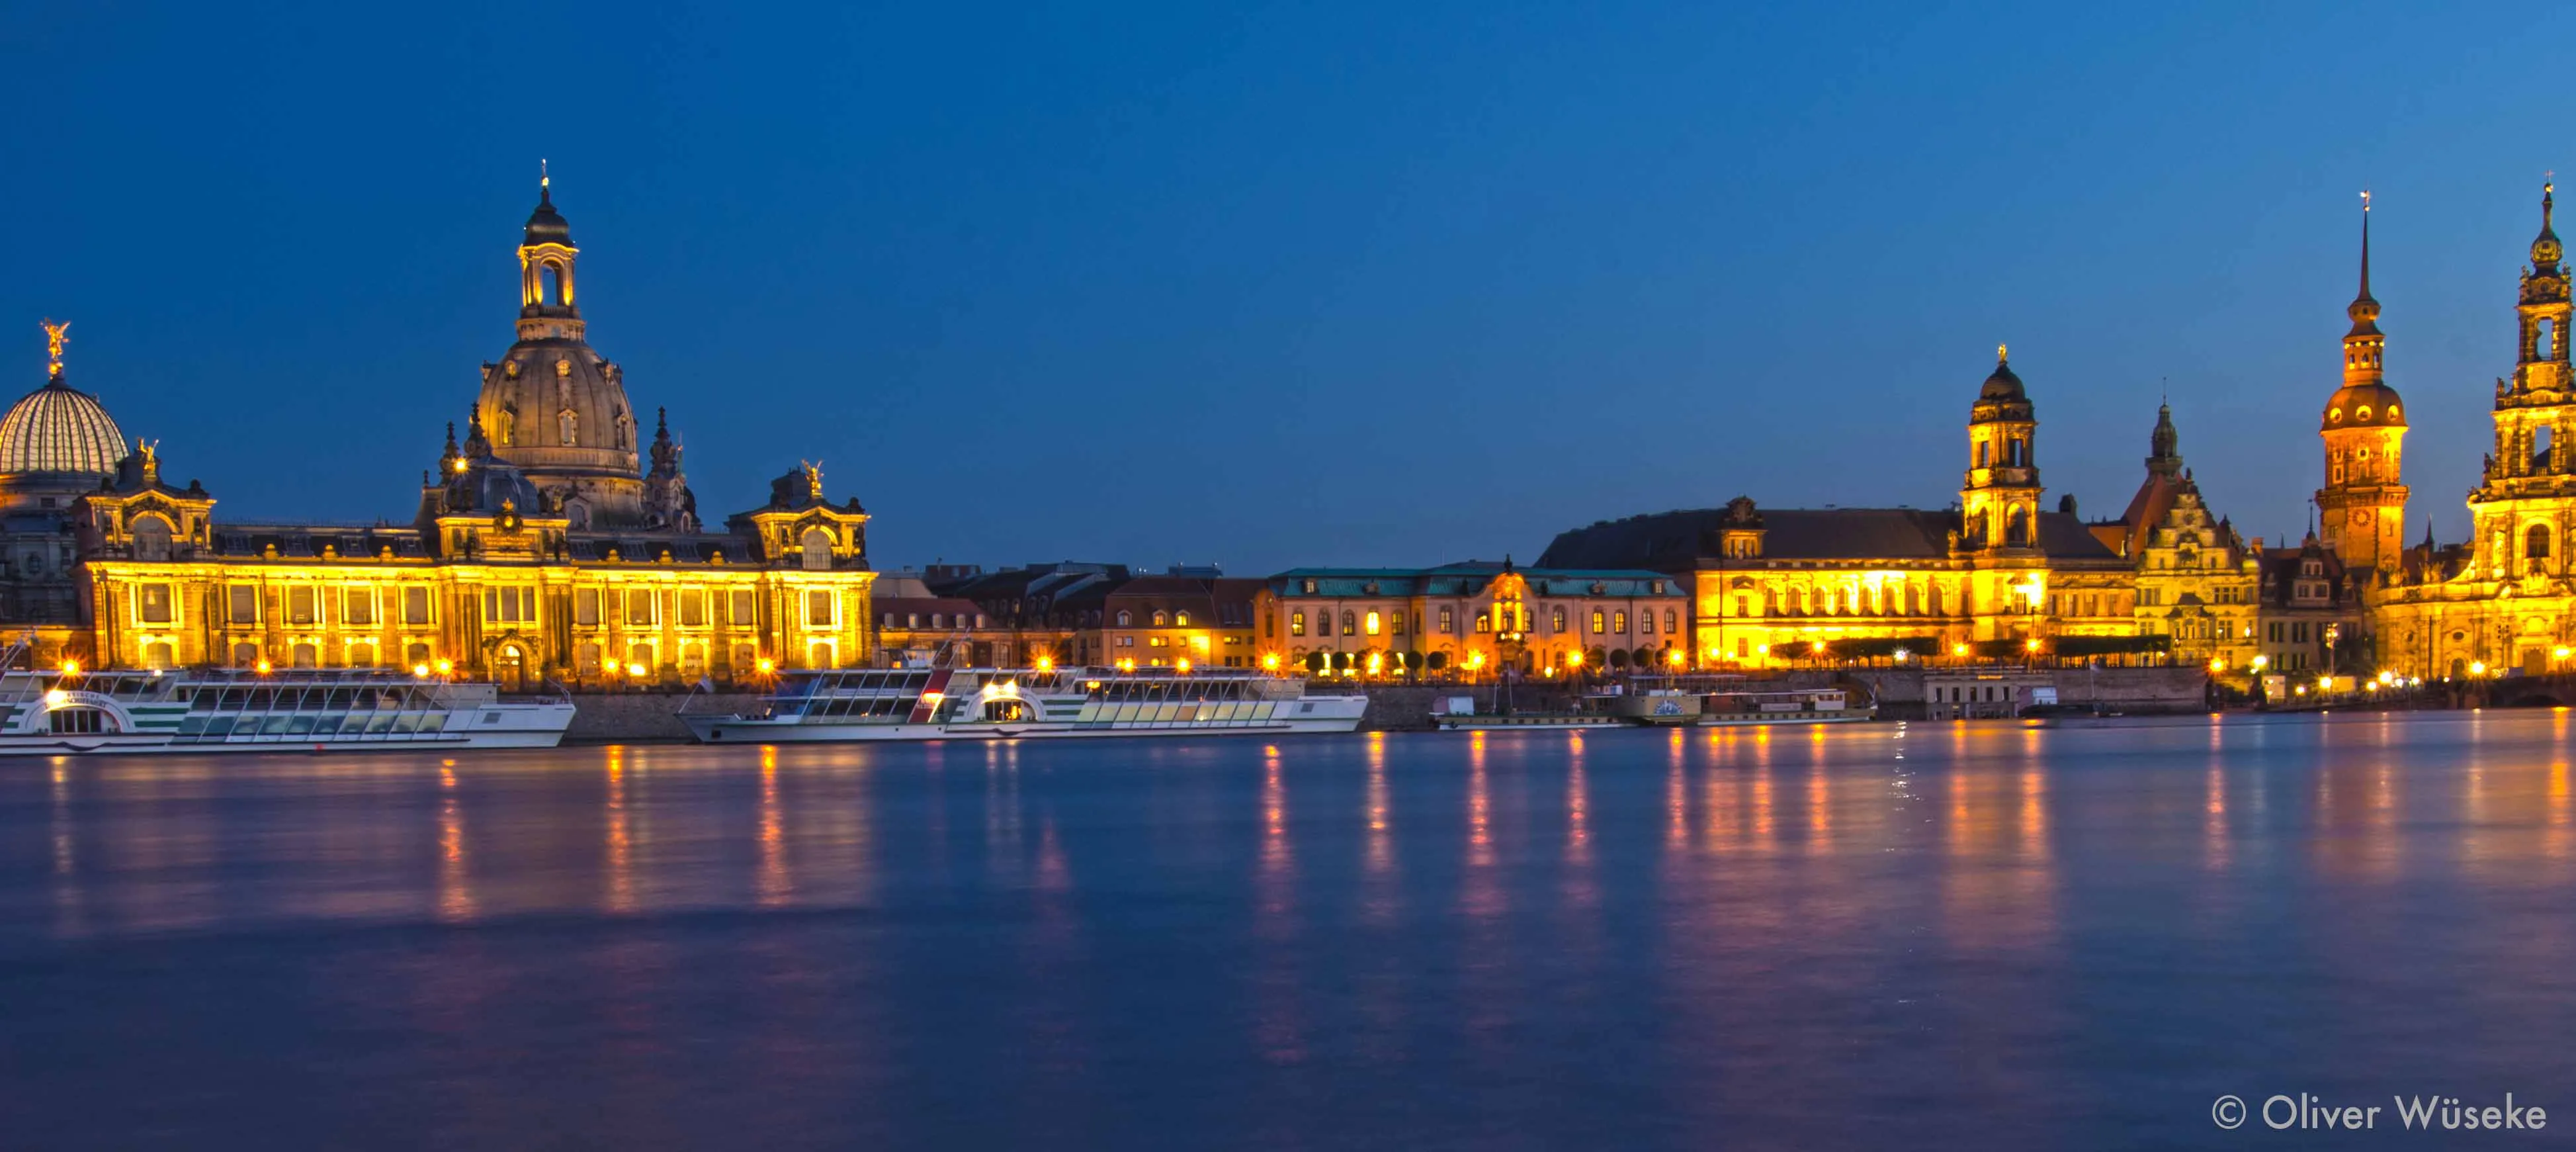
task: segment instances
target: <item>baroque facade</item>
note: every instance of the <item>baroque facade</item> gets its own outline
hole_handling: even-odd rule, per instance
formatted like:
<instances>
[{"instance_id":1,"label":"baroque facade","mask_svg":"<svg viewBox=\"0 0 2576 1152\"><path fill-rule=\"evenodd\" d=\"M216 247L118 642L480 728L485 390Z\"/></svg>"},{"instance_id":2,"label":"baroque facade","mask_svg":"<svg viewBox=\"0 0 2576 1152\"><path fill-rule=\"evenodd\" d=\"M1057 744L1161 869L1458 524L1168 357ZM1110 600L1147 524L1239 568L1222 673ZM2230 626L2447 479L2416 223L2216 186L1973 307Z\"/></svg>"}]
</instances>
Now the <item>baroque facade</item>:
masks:
<instances>
[{"instance_id":1,"label":"baroque facade","mask_svg":"<svg viewBox=\"0 0 2576 1152\"><path fill-rule=\"evenodd\" d=\"M166 482L155 445L129 450L102 408L63 383L58 330L51 379L0 421L0 499L66 522L83 596L44 657L136 668L412 666L495 680L506 688L750 680L775 668L864 665L874 647L864 510L855 499L828 500L819 467L805 463L774 480L767 502L710 527L700 522L678 444L659 413L648 444L618 368L590 347L576 297L577 249L546 181L523 234L517 341L486 370L461 444L453 425L408 524L327 526L218 522L204 486ZM38 616L67 614L36 596Z\"/></svg>"},{"instance_id":2,"label":"baroque facade","mask_svg":"<svg viewBox=\"0 0 2576 1152\"><path fill-rule=\"evenodd\" d=\"M2033 403L2002 348L1997 363L1970 406L1967 464L1957 506L1943 511L1909 508L1764 509L1742 496L1722 508L1638 516L1561 533L1541 557L1540 566L1646 569L1684 580L1691 595L1691 666L1718 669L1781 667L1818 659L2012 655L2044 650L2066 655L2135 653L2136 566L2079 520L2070 501L2044 512Z\"/></svg>"},{"instance_id":3,"label":"baroque facade","mask_svg":"<svg viewBox=\"0 0 2576 1152\"><path fill-rule=\"evenodd\" d=\"M2558 450L2576 430L2576 381L2571 381L2567 326L2571 316L2569 272L2552 222L2554 189L2544 185L2541 226L2521 275L2517 305L2517 361L2511 377L2495 381L2491 413L2493 440L2478 484L2467 497L2473 532L2465 548L2443 549L2428 540L2387 571L2369 601L2379 664L2404 676L2461 678L2512 671L2533 675L2570 671L2570 644L2576 644L2576 573L2569 569L2567 553L2576 542L2576 454Z\"/></svg>"}]
</instances>

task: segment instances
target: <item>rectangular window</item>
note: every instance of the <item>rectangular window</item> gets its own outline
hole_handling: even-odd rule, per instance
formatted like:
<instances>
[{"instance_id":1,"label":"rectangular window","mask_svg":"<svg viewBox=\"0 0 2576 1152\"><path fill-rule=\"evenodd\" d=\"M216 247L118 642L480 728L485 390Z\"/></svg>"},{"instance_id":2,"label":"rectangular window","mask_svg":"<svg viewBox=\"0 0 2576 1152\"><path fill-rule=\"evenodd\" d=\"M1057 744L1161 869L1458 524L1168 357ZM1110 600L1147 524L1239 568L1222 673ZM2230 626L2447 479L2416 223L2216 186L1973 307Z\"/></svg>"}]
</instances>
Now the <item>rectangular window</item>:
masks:
<instances>
[{"instance_id":1,"label":"rectangular window","mask_svg":"<svg viewBox=\"0 0 2576 1152\"><path fill-rule=\"evenodd\" d=\"M260 622L259 604L260 600L259 589L252 585L229 585L227 589L228 611L228 622L237 625L254 625Z\"/></svg>"},{"instance_id":2,"label":"rectangular window","mask_svg":"<svg viewBox=\"0 0 2576 1152\"><path fill-rule=\"evenodd\" d=\"M170 624L174 617L170 585L161 583L139 585L137 589L137 617L143 624Z\"/></svg>"},{"instance_id":3,"label":"rectangular window","mask_svg":"<svg viewBox=\"0 0 2576 1152\"><path fill-rule=\"evenodd\" d=\"M376 621L374 588L354 586L342 589L343 623L353 626L372 626Z\"/></svg>"},{"instance_id":4,"label":"rectangular window","mask_svg":"<svg viewBox=\"0 0 2576 1152\"><path fill-rule=\"evenodd\" d=\"M2282 626L2278 621L2267 623L2267 641L2274 643L2280 642L2282 638Z\"/></svg>"},{"instance_id":5,"label":"rectangular window","mask_svg":"<svg viewBox=\"0 0 2576 1152\"><path fill-rule=\"evenodd\" d=\"M756 593L749 590L739 590L731 592L729 624L739 627L751 626L756 623L757 610Z\"/></svg>"},{"instance_id":6,"label":"rectangular window","mask_svg":"<svg viewBox=\"0 0 2576 1152\"><path fill-rule=\"evenodd\" d=\"M594 626L601 622L601 607L599 590L595 588L577 588L574 592L575 623L579 625Z\"/></svg>"},{"instance_id":7,"label":"rectangular window","mask_svg":"<svg viewBox=\"0 0 2576 1152\"><path fill-rule=\"evenodd\" d=\"M655 591L650 589L630 589L624 597L625 622L630 625L649 625L658 622L658 599Z\"/></svg>"},{"instance_id":8,"label":"rectangular window","mask_svg":"<svg viewBox=\"0 0 2576 1152\"><path fill-rule=\"evenodd\" d=\"M1567 619L1565 609L1561 606L1551 608L1551 633L1562 633L1567 630Z\"/></svg>"},{"instance_id":9,"label":"rectangular window","mask_svg":"<svg viewBox=\"0 0 2576 1152\"><path fill-rule=\"evenodd\" d=\"M1677 610L1668 608L1664 612L1664 627L1667 634L1678 634L1677 619Z\"/></svg>"},{"instance_id":10,"label":"rectangular window","mask_svg":"<svg viewBox=\"0 0 2576 1152\"><path fill-rule=\"evenodd\" d=\"M1403 635L1405 631L1405 612L1398 610L1390 613L1389 629L1391 635Z\"/></svg>"},{"instance_id":11,"label":"rectangular window","mask_svg":"<svg viewBox=\"0 0 2576 1152\"><path fill-rule=\"evenodd\" d=\"M1654 617L1651 610L1639 612L1639 623L1641 633L1651 635L1654 631Z\"/></svg>"},{"instance_id":12,"label":"rectangular window","mask_svg":"<svg viewBox=\"0 0 2576 1152\"><path fill-rule=\"evenodd\" d=\"M316 622L316 590L310 586L290 587L287 596L287 607L288 623L292 625L310 625Z\"/></svg>"},{"instance_id":13,"label":"rectangular window","mask_svg":"<svg viewBox=\"0 0 2576 1152\"><path fill-rule=\"evenodd\" d=\"M828 590L813 590L808 592L808 627L829 627L835 622L835 594Z\"/></svg>"},{"instance_id":14,"label":"rectangular window","mask_svg":"<svg viewBox=\"0 0 2576 1152\"><path fill-rule=\"evenodd\" d=\"M1439 633L1444 634L1455 634L1454 612L1452 608L1442 607L1439 614Z\"/></svg>"},{"instance_id":15,"label":"rectangular window","mask_svg":"<svg viewBox=\"0 0 2576 1152\"><path fill-rule=\"evenodd\" d=\"M430 621L430 604L429 589L416 587L403 589L403 601L404 623L410 625L427 625Z\"/></svg>"},{"instance_id":16,"label":"rectangular window","mask_svg":"<svg viewBox=\"0 0 2576 1152\"><path fill-rule=\"evenodd\" d=\"M2308 638L2308 625L2304 622L2295 622L2292 627L2292 642L2297 643L2305 643Z\"/></svg>"},{"instance_id":17,"label":"rectangular window","mask_svg":"<svg viewBox=\"0 0 2576 1152\"><path fill-rule=\"evenodd\" d=\"M1365 621L1365 631L1367 635L1376 636L1381 634L1383 623L1381 613L1375 610L1366 612Z\"/></svg>"},{"instance_id":18,"label":"rectangular window","mask_svg":"<svg viewBox=\"0 0 2576 1152\"><path fill-rule=\"evenodd\" d=\"M1625 610L1614 612L1613 621L1613 632L1621 634L1627 633L1629 629L1628 614Z\"/></svg>"},{"instance_id":19,"label":"rectangular window","mask_svg":"<svg viewBox=\"0 0 2576 1152\"><path fill-rule=\"evenodd\" d=\"M1605 632L1605 612L1601 609L1596 608L1591 611L1591 631L1597 635Z\"/></svg>"},{"instance_id":20,"label":"rectangular window","mask_svg":"<svg viewBox=\"0 0 2576 1152\"><path fill-rule=\"evenodd\" d=\"M1749 657L1749 641L1740 637L1736 642L1735 651L1736 658L1740 660Z\"/></svg>"},{"instance_id":21,"label":"rectangular window","mask_svg":"<svg viewBox=\"0 0 2576 1152\"><path fill-rule=\"evenodd\" d=\"M682 626L690 627L703 626L707 623L706 593L699 589L682 589L677 592Z\"/></svg>"},{"instance_id":22,"label":"rectangular window","mask_svg":"<svg viewBox=\"0 0 2576 1152\"><path fill-rule=\"evenodd\" d=\"M536 617L536 593L534 588L514 587L486 587L484 598L485 622L496 624L534 623Z\"/></svg>"}]
</instances>

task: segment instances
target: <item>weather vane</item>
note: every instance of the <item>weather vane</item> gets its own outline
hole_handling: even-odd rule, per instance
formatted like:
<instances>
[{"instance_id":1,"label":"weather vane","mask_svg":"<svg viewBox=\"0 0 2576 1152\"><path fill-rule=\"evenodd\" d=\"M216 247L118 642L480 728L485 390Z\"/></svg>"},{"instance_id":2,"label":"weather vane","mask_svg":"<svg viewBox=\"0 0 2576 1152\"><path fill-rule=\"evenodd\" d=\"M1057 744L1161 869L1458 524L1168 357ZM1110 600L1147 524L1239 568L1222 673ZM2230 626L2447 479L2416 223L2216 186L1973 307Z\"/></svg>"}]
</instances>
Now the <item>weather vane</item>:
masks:
<instances>
[{"instance_id":1,"label":"weather vane","mask_svg":"<svg viewBox=\"0 0 2576 1152\"><path fill-rule=\"evenodd\" d=\"M55 322L49 319L42 320L42 326L48 335L49 375L58 377L62 374L64 349L68 342L67 334L69 322Z\"/></svg>"}]
</instances>

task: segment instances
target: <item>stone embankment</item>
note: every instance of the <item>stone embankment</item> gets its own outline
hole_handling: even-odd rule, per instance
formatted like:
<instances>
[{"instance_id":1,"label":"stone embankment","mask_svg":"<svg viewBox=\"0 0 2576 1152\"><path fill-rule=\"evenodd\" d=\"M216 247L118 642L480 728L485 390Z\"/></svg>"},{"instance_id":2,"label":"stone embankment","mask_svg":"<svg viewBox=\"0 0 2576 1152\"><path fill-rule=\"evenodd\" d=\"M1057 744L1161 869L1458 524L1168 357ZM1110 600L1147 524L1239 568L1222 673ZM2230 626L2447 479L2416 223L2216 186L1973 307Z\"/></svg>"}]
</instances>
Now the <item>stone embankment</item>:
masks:
<instances>
[{"instance_id":1,"label":"stone embankment","mask_svg":"<svg viewBox=\"0 0 2576 1152\"><path fill-rule=\"evenodd\" d=\"M762 696L755 693L699 693L693 697L677 692L630 692L620 693L578 692L570 695L578 711L564 738L567 744L686 742L692 738L677 714L684 700L690 712L734 713L758 710Z\"/></svg>"}]
</instances>

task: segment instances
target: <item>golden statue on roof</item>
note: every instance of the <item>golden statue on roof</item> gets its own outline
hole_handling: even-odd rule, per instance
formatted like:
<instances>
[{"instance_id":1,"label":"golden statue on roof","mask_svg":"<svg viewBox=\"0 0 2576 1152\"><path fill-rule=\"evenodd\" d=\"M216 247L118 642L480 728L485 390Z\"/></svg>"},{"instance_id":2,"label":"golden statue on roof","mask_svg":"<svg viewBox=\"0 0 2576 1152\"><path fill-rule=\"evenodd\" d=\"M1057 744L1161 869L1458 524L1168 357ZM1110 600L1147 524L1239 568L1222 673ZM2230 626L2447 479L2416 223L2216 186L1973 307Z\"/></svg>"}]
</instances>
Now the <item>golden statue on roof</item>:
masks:
<instances>
[{"instance_id":1,"label":"golden statue on roof","mask_svg":"<svg viewBox=\"0 0 2576 1152\"><path fill-rule=\"evenodd\" d=\"M64 349L68 342L67 334L69 322L54 322L48 318L41 322L48 338L49 375L60 376L63 368Z\"/></svg>"}]
</instances>

